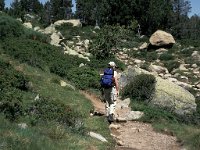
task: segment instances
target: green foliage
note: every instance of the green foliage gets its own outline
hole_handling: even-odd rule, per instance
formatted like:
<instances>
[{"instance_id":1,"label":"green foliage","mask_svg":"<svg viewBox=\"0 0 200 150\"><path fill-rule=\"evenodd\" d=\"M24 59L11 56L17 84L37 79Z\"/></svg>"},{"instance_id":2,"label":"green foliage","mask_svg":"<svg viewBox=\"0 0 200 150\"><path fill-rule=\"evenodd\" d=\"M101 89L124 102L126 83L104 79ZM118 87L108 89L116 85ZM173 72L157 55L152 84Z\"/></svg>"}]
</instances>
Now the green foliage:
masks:
<instances>
[{"instance_id":1,"label":"green foliage","mask_svg":"<svg viewBox=\"0 0 200 150\"><path fill-rule=\"evenodd\" d=\"M182 39L181 38L180 43L186 46L189 46L200 47L200 43L199 39L196 39L197 38L199 37L196 37L195 39ZM194 34L195 34L195 33L194 32ZM197 33L196 32L196 34L197 34Z\"/></svg>"},{"instance_id":2,"label":"green foliage","mask_svg":"<svg viewBox=\"0 0 200 150\"><path fill-rule=\"evenodd\" d=\"M179 68L178 67L180 66L180 62L179 62L175 60L168 60L170 61L165 61L163 62L165 67L167 68L170 73L173 69Z\"/></svg>"},{"instance_id":3,"label":"green foliage","mask_svg":"<svg viewBox=\"0 0 200 150\"><path fill-rule=\"evenodd\" d=\"M18 72L11 67L10 64L3 62L5 61L0 60L0 73L1 71L0 78L0 110L8 119L12 120L12 121L17 119L17 118L23 114L23 103L22 105L23 98L21 90L26 91L28 90L28 85L27 87L28 80L22 73Z\"/></svg>"},{"instance_id":4,"label":"green foliage","mask_svg":"<svg viewBox=\"0 0 200 150\"><path fill-rule=\"evenodd\" d=\"M83 40L87 39L91 40L95 38L96 36L97 35L93 32L94 28L93 30L94 27L90 26L82 27L73 27L72 24L68 23L66 23L59 26L56 26L56 29L60 31L67 41L68 40L73 40L73 37L76 36L81 36L79 37ZM97 30L94 31L98 32Z\"/></svg>"},{"instance_id":5,"label":"green foliage","mask_svg":"<svg viewBox=\"0 0 200 150\"><path fill-rule=\"evenodd\" d=\"M138 21L134 18L135 19L131 19L133 20L131 21L129 26L127 27L130 29L136 32L138 27Z\"/></svg>"},{"instance_id":6,"label":"green foliage","mask_svg":"<svg viewBox=\"0 0 200 150\"><path fill-rule=\"evenodd\" d=\"M185 144L186 142L189 146L190 144L191 150L193 150L200 149L200 132L198 132L193 135L191 135L190 140L185 141Z\"/></svg>"},{"instance_id":7,"label":"green foliage","mask_svg":"<svg viewBox=\"0 0 200 150\"><path fill-rule=\"evenodd\" d=\"M146 63L144 63L139 67L146 70L148 70L149 69L150 63L144 62Z\"/></svg>"},{"instance_id":8,"label":"green foliage","mask_svg":"<svg viewBox=\"0 0 200 150\"><path fill-rule=\"evenodd\" d=\"M24 31L24 29L20 22L16 20L15 19L10 17L6 15L1 15L0 13L0 40L1 40L8 37L18 37L22 35L23 35Z\"/></svg>"},{"instance_id":9,"label":"green foliage","mask_svg":"<svg viewBox=\"0 0 200 150\"><path fill-rule=\"evenodd\" d=\"M136 77L126 86L125 87L122 94L124 98L125 97L130 97L132 98L140 101L151 100L153 93L154 95L155 88L155 84L156 80L154 76L152 75L145 74L141 74L141 75L134 76Z\"/></svg>"},{"instance_id":10,"label":"green foliage","mask_svg":"<svg viewBox=\"0 0 200 150\"><path fill-rule=\"evenodd\" d=\"M25 33L24 33L23 37L26 38L39 41L39 42L48 43L49 39L50 40L48 36L39 32L37 32L31 29L25 29Z\"/></svg>"},{"instance_id":11,"label":"green foliage","mask_svg":"<svg viewBox=\"0 0 200 150\"><path fill-rule=\"evenodd\" d=\"M81 118L81 115L74 110L70 108L71 107L64 104L64 103L59 100L53 100L49 98L39 98L41 99L37 100L30 104L30 106L28 110L27 109L27 114L33 119L32 122L34 125L36 122L43 121L56 121L60 123L68 126L75 127L76 125L76 121Z\"/></svg>"},{"instance_id":12,"label":"green foliage","mask_svg":"<svg viewBox=\"0 0 200 150\"><path fill-rule=\"evenodd\" d=\"M100 77L98 73L98 72L93 69L86 67L83 67L79 68L74 68L69 71L67 75L67 78L75 84L78 88L82 89L86 89L91 88L98 89L99 87L99 83Z\"/></svg>"},{"instance_id":13,"label":"green foliage","mask_svg":"<svg viewBox=\"0 0 200 150\"><path fill-rule=\"evenodd\" d=\"M17 38L19 39L8 39L3 43L2 47L4 51L4 53L8 54L14 58L19 60L21 62L26 63L34 67L36 67L40 68L44 70L48 69L53 73L57 74L61 76L65 76L67 72L70 68L77 67L82 63L86 63L86 60L79 58L75 56L64 55L60 49L50 45L38 42L38 41L21 38Z\"/></svg>"},{"instance_id":14,"label":"green foliage","mask_svg":"<svg viewBox=\"0 0 200 150\"><path fill-rule=\"evenodd\" d=\"M124 70L125 70L125 64L119 60L114 57L113 58L109 58L101 60L98 60L92 57L90 60L91 60L88 64L88 66L94 69L98 69L96 68L101 69L103 69L107 67L109 62L112 61L116 63L117 67L117 69Z\"/></svg>"},{"instance_id":15,"label":"green foliage","mask_svg":"<svg viewBox=\"0 0 200 150\"><path fill-rule=\"evenodd\" d=\"M185 48L180 50L180 55L181 53L182 57L190 57L193 52L193 49L191 48Z\"/></svg>"},{"instance_id":16,"label":"green foliage","mask_svg":"<svg viewBox=\"0 0 200 150\"><path fill-rule=\"evenodd\" d=\"M158 57L158 56L157 52L147 52L146 55L146 60L151 62L156 60Z\"/></svg>"},{"instance_id":17,"label":"green foliage","mask_svg":"<svg viewBox=\"0 0 200 150\"><path fill-rule=\"evenodd\" d=\"M0 93L0 97L1 101L0 108L1 114L2 112L5 116L7 118L12 121L13 121L19 118L23 113L23 107L22 100L22 96L20 91L14 88L9 88L7 89L3 88L5 89L1 89Z\"/></svg>"},{"instance_id":18,"label":"green foliage","mask_svg":"<svg viewBox=\"0 0 200 150\"><path fill-rule=\"evenodd\" d=\"M0 11L3 11L5 6L5 1L4 0L0 0Z\"/></svg>"},{"instance_id":19,"label":"green foliage","mask_svg":"<svg viewBox=\"0 0 200 150\"><path fill-rule=\"evenodd\" d=\"M105 59L113 57L114 55L117 51L117 47L121 42L122 40L126 38L126 33L129 31L119 26L104 26L97 35L96 39L93 42L90 48L90 52L94 55L96 59Z\"/></svg>"},{"instance_id":20,"label":"green foliage","mask_svg":"<svg viewBox=\"0 0 200 150\"><path fill-rule=\"evenodd\" d=\"M162 53L164 54L161 54L159 58L161 61L166 61L175 59L174 58L174 56L172 54L166 53Z\"/></svg>"},{"instance_id":21,"label":"green foliage","mask_svg":"<svg viewBox=\"0 0 200 150\"><path fill-rule=\"evenodd\" d=\"M131 106L132 110L136 111L140 111L144 112L145 115L141 118L142 121L152 123L159 123L168 121L172 123L173 121L173 123L178 122L178 119L174 114L163 108L161 108L149 105L150 104L138 101L133 101L135 100L131 101Z\"/></svg>"}]
</instances>

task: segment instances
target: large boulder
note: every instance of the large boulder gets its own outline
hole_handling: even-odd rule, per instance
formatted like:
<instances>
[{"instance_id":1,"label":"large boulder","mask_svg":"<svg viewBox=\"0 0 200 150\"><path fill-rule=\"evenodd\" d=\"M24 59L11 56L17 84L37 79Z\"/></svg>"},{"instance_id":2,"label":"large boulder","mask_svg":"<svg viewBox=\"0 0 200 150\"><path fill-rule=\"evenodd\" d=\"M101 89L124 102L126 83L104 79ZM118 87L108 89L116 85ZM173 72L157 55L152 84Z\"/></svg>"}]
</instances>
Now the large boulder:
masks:
<instances>
[{"instance_id":1,"label":"large boulder","mask_svg":"<svg viewBox=\"0 0 200 150\"><path fill-rule=\"evenodd\" d=\"M27 28L32 29L32 25L31 22L26 22L22 24Z\"/></svg>"},{"instance_id":2,"label":"large boulder","mask_svg":"<svg viewBox=\"0 0 200 150\"><path fill-rule=\"evenodd\" d=\"M156 83L155 88L155 92L152 98L149 103L153 105L165 108L167 108L171 111L175 113L180 115L191 114L196 111L196 105L194 96L189 92L183 88L177 85L172 82L163 79L158 76L155 76L157 82ZM128 84L131 80L134 80L135 76L140 74L143 73L150 74L150 72L148 72L139 68L133 68L129 67L126 71L122 73L119 82L121 88L122 88Z\"/></svg>"},{"instance_id":3,"label":"large boulder","mask_svg":"<svg viewBox=\"0 0 200 150\"><path fill-rule=\"evenodd\" d=\"M55 25L51 24L51 25L45 28L43 32L45 34L52 34L56 32Z\"/></svg>"},{"instance_id":4,"label":"large boulder","mask_svg":"<svg viewBox=\"0 0 200 150\"><path fill-rule=\"evenodd\" d=\"M175 44L175 41L172 35L171 34L161 30L157 30L150 38L149 40L151 44L151 45L156 46L165 46Z\"/></svg>"},{"instance_id":5,"label":"large boulder","mask_svg":"<svg viewBox=\"0 0 200 150\"><path fill-rule=\"evenodd\" d=\"M82 26L82 25L79 19L72 19L70 20L59 20L54 23L54 25L59 26L66 23L70 23L74 26Z\"/></svg>"}]
</instances>

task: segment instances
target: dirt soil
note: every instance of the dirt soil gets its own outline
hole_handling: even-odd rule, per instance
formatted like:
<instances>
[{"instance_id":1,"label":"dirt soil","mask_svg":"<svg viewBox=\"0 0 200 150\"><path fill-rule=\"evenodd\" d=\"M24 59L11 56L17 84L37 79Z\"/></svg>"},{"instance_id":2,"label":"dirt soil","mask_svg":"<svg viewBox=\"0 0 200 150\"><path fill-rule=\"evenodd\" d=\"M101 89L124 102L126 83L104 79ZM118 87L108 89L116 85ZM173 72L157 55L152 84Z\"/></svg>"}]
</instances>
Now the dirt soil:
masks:
<instances>
[{"instance_id":1,"label":"dirt soil","mask_svg":"<svg viewBox=\"0 0 200 150\"><path fill-rule=\"evenodd\" d=\"M113 124L118 127L116 128L111 128L111 134L116 141L117 144L115 150L179 150L183 149L177 141L176 137L173 136L168 134L160 133L154 131L151 125L151 124L144 123L136 121L129 121L127 122L120 123L114 122ZM104 104L99 98L92 94L90 94L86 92L80 92L87 98L91 101L94 106L95 110L96 111L105 114L105 108Z\"/></svg>"}]
</instances>

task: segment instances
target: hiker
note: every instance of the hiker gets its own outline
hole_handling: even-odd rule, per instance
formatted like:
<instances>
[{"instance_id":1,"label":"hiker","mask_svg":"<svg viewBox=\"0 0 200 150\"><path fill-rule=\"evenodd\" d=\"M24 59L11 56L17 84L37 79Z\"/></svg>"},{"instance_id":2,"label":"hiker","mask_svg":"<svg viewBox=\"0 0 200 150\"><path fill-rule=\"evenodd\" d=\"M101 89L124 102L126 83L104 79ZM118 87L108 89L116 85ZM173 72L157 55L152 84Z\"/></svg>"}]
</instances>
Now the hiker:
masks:
<instances>
[{"instance_id":1,"label":"hiker","mask_svg":"<svg viewBox=\"0 0 200 150\"><path fill-rule=\"evenodd\" d=\"M107 67L104 71L104 74L101 79L101 85L103 89L103 93L104 102L106 103L105 106L106 110L106 114L107 118L110 123L114 121L114 114L116 103L117 97L119 93L118 83L117 78L117 71L115 70L116 66L115 62L109 62L108 65L108 69Z\"/></svg>"}]
</instances>

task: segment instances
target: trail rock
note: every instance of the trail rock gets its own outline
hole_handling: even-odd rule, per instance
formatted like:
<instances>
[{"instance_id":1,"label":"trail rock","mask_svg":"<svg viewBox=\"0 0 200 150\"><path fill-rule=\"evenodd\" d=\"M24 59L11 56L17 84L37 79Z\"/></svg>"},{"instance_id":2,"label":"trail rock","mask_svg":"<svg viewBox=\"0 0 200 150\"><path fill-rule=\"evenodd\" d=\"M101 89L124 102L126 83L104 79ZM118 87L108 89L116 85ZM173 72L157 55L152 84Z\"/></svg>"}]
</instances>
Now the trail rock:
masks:
<instances>
[{"instance_id":1,"label":"trail rock","mask_svg":"<svg viewBox=\"0 0 200 150\"><path fill-rule=\"evenodd\" d=\"M89 135L94 138L95 138L103 142L108 142L103 136L94 132L89 132Z\"/></svg>"}]
</instances>

